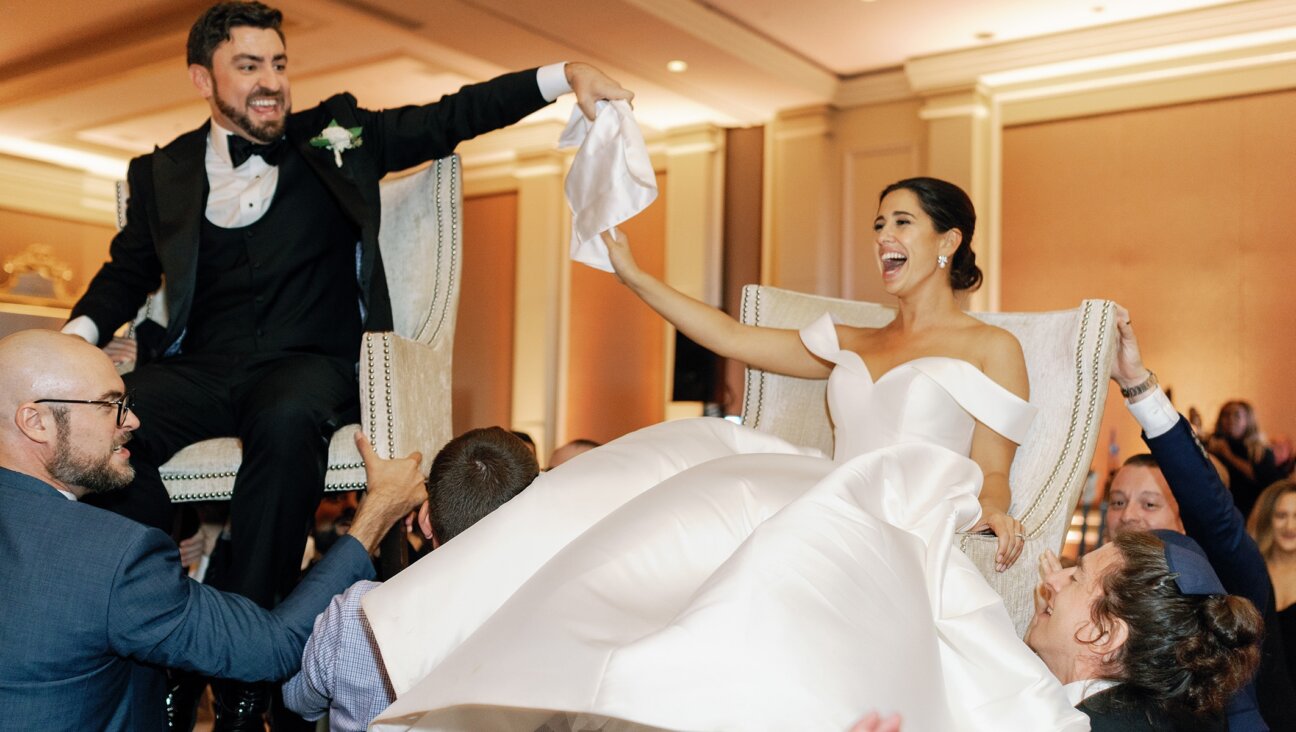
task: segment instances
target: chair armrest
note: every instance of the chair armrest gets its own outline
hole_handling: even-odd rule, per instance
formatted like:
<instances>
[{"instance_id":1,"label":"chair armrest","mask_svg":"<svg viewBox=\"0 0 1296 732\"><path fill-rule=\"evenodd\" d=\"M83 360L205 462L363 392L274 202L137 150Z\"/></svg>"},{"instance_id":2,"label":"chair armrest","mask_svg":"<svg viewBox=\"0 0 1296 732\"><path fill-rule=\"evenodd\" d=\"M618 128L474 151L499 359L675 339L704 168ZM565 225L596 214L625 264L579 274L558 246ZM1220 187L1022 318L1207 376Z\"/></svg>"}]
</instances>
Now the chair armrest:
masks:
<instances>
[{"instance_id":1,"label":"chair armrest","mask_svg":"<svg viewBox=\"0 0 1296 732\"><path fill-rule=\"evenodd\" d=\"M401 457L417 450L423 454L423 470L426 475L436 452L451 438L451 349L424 344L391 332L364 334L360 357L361 426L381 457Z\"/></svg>"}]
</instances>

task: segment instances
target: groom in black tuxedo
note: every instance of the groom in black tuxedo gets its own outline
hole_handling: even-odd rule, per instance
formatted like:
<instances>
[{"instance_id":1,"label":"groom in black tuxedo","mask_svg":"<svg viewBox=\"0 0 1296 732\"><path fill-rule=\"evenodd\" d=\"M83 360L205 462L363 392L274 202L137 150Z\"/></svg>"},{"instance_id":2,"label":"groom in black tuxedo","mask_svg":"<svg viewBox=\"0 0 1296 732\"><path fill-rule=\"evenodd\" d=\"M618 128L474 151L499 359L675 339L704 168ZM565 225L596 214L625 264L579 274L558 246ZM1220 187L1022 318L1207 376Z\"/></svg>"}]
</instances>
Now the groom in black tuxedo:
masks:
<instances>
[{"instance_id":1,"label":"groom in black tuxedo","mask_svg":"<svg viewBox=\"0 0 1296 732\"><path fill-rule=\"evenodd\" d=\"M329 438L336 427L358 418L356 365L362 332L391 330L392 315L379 243L379 181L385 174L451 154L459 142L513 123L570 90L588 115L597 99L628 99L633 95L589 64L570 63L513 73L467 87L434 103L375 112L358 107L351 94L339 94L308 110L292 112L281 12L256 2L223 2L207 10L191 28L187 50L190 78L211 108L211 121L129 164L127 224L111 243L110 259L95 276L64 329L103 347L165 278L169 322L153 346L158 357L125 377L144 427L135 434L136 483L105 502L105 507L169 531L172 509L156 468L183 446L214 436L237 436L245 451L230 507L232 547L228 574L211 582L271 608L296 579L308 523L322 493Z\"/></svg>"}]
</instances>

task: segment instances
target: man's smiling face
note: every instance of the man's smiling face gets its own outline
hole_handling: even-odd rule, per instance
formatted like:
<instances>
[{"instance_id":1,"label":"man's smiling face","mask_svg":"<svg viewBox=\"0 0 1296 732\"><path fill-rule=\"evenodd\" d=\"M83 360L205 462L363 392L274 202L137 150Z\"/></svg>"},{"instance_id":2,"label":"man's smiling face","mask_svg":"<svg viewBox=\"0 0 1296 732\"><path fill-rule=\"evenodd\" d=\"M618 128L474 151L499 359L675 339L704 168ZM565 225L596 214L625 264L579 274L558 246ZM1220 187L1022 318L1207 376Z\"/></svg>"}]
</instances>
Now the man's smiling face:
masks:
<instances>
[{"instance_id":1,"label":"man's smiling face","mask_svg":"<svg viewBox=\"0 0 1296 732\"><path fill-rule=\"evenodd\" d=\"M236 26L230 29L230 39L217 46L213 54L210 70L197 64L190 66L191 79L212 108L212 118L223 127L245 138L260 142L270 142L283 136L286 118L291 110L291 97L287 71L287 58L283 41L274 29Z\"/></svg>"}]
</instances>

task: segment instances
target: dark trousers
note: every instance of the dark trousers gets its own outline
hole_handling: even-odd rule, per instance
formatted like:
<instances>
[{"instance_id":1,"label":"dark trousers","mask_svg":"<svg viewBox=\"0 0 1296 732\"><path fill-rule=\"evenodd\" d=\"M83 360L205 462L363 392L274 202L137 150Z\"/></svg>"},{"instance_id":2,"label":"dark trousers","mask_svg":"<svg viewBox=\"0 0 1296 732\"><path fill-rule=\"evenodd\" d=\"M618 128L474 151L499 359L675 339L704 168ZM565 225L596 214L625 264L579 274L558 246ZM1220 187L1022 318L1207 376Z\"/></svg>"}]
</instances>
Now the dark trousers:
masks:
<instances>
[{"instance_id":1,"label":"dark trousers","mask_svg":"<svg viewBox=\"0 0 1296 732\"><path fill-rule=\"evenodd\" d=\"M329 440L338 427L358 419L358 385L353 361L299 352L246 355L182 355L143 366L124 377L141 423L129 444L136 480L124 490L98 496L95 504L171 533L173 510L157 469L184 446L212 437L233 436L242 440L243 456L230 503L231 552L224 569L207 582L219 589L236 592L269 609L290 591L297 578L311 519L322 495Z\"/></svg>"}]
</instances>

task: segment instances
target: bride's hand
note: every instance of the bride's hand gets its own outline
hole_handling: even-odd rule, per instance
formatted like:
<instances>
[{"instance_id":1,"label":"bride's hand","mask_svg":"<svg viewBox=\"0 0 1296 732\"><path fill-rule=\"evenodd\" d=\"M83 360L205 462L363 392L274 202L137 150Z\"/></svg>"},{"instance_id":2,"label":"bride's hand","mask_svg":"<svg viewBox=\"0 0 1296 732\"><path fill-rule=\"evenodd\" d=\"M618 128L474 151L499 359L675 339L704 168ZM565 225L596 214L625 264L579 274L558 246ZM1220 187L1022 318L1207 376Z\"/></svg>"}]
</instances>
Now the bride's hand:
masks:
<instances>
[{"instance_id":1,"label":"bride's hand","mask_svg":"<svg viewBox=\"0 0 1296 732\"><path fill-rule=\"evenodd\" d=\"M640 270L630 250L628 239L624 234L618 231L615 237L608 231L604 231L600 235L608 249L609 258L618 279L625 283Z\"/></svg>"},{"instance_id":2,"label":"bride's hand","mask_svg":"<svg viewBox=\"0 0 1296 732\"><path fill-rule=\"evenodd\" d=\"M973 528L973 532L989 530L997 536L996 571L1003 572L1017 561L1024 549L1025 539L1024 527L1021 522L1000 509L983 508L982 521Z\"/></svg>"}]
</instances>

